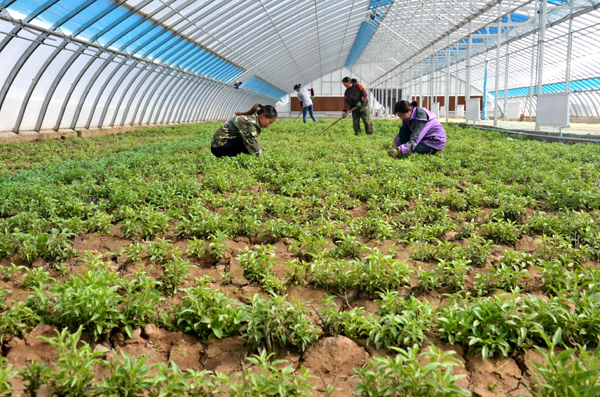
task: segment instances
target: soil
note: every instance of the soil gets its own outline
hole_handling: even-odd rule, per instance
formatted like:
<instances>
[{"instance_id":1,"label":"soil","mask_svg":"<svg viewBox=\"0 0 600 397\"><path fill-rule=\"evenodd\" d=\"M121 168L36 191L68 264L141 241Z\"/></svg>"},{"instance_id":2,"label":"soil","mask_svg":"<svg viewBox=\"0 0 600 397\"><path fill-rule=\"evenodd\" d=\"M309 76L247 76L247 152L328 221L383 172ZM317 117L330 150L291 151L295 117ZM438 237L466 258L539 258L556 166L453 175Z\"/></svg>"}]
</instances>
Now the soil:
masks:
<instances>
[{"instance_id":1,"label":"soil","mask_svg":"<svg viewBox=\"0 0 600 397\"><path fill-rule=\"evenodd\" d=\"M104 352L104 358L110 361L114 359L112 350L132 356L148 356L147 364L173 361L183 370L211 370L231 375L241 370L245 352L245 340L238 337L211 340L205 344L193 336L158 328L154 325L148 325L141 329L134 330L132 338L122 334L114 335L109 342L91 344L94 350ZM303 353L287 349L279 350L277 357L287 360L299 371L301 365L311 371L316 388L315 395L321 395L329 384L337 390L332 396L351 396L358 379L354 377L356 370L365 366L365 362L375 355L386 356L390 353L367 344L364 340L352 340L343 336L321 338ZM534 350L508 357L488 358L485 362L480 354L468 354L460 345L450 345L438 339L434 331L428 335L425 347L430 342L444 351L454 351L453 356L464 365L455 367L455 374L466 376L456 384L472 391L474 396L531 396L528 390L534 371L529 361L544 362L543 356ZM236 253L247 247L253 248L259 241L242 237L227 240L228 252L225 259L218 261L212 257L190 258L181 254L195 264L183 287L194 286L196 278L208 275L216 279L208 286L244 303L248 303L248 298L256 294L264 298L269 296L260 287L251 285L243 276L243 270L236 259ZM5 338L2 353L18 369L36 359L50 366L56 359L54 348L38 337L54 337L57 331L55 327L40 323L22 338L9 336ZM118 227L113 227L113 235L87 234L73 245L78 252L89 250L111 260L115 268L119 265L125 274L143 269L156 279L160 274L160 265L150 263L146 258L139 264L127 263L127 257L117 253L133 242L119 235ZM315 314L308 318L317 324L320 320L318 312L327 293L310 285L288 286L288 299L306 302ZM345 296L334 298L339 306L363 307L369 312L376 312L377 306L373 298L350 292ZM21 288L21 276L17 275L12 281L0 281L0 288L11 290L4 298L10 306L15 300L23 300L32 292ZM495 248L493 262L498 262L504 250L511 249L528 252L534 252L540 240L525 236L512 247L504 246ZM369 247L376 247L384 253L393 247L398 260L408 260L409 253L404 245L391 240L366 242ZM288 240L275 243L277 260L283 263L293 259ZM444 294L452 291L441 289L417 296L438 306L445 300ZM80 257L71 259L68 263L70 271L77 275L86 269ZM57 281L63 281L69 276L63 276L43 261L36 261L33 266L44 266ZM227 268L233 275L233 284L222 286L220 273ZM187 240L177 241L174 236L165 236L185 254L188 244ZM412 285L403 287L398 291L401 296L408 296L418 282L413 276ZM14 256L1 259L0 265L21 264L20 258ZM409 260L408 263L415 268L432 269L433 264ZM14 396L23 396L24 383L13 381ZM489 272L487 268L476 268L469 273L467 287L471 284L475 274ZM277 266L272 270L280 277L286 277L285 266ZM180 302L181 298L177 295L164 303L167 307ZM353 216L362 216L365 210L358 206ZM106 369L98 369L98 377L107 376ZM49 388L43 388L38 395L49 395ZM452 242L457 236L450 233L445 237Z\"/></svg>"}]
</instances>

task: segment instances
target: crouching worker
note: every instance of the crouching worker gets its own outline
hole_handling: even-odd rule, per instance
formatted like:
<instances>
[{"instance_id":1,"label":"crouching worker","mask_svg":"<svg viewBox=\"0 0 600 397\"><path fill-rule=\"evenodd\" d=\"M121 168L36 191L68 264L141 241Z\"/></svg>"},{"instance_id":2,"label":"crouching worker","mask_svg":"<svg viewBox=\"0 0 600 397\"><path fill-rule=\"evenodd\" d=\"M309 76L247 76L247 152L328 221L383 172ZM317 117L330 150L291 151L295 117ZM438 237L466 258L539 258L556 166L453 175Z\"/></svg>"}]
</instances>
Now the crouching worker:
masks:
<instances>
[{"instance_id":1,"label":"crouching worker","mask_svg":"<svg viewBox=\"0 0 600 397\"><path fill-rule=\"evenodd\" d=\"M225 122L216 132L213 137L211 144L211 152L217 157L230 156L228 157L236 156L241 153L262 155L262 150L257 138L260 135L262 128L266 128L276 121L277 115L276 109L270 105L255 104L248 112L235 112L236 116Z\"/></svg>"},{"instance_id":2,"label":"crouching worker","mask_svg":"<svg viewBox=\"0 0 600 397\"><path fill-rule=\"evenodd\" d=\"M396 103L394 107L394 112L403 122L399 132L394 141L393 148L388 151L389 156L394 158L400 155L406 155L410 153L430 154L434 154L444 149L446 141L446 134L444 128L437 119L435 114L428 110L422 108L418 108L416 102L410 103L407 101L403 100Z\"/></svg>"}]
</instances>

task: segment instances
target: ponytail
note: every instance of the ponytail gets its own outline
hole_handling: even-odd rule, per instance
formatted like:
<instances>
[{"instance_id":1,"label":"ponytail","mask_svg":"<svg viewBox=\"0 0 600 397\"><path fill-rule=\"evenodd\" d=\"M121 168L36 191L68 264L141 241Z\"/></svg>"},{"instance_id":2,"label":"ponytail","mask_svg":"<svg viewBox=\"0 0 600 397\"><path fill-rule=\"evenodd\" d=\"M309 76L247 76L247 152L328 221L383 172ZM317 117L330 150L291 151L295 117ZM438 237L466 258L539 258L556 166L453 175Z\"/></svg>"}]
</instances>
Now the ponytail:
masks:
<instances>
[{"instance_id":1,"label":"ponytail","mask_svg":"<svg viewBox=\"0 0 600 397\"><path fill-rule=\"evenodd\" d=\"M248 116L253 115L255 112L259 115L264 113L267 118L277 118L277 112L275 108L273 106L269 105L264 105L264 106L258 103L256 103L251 109L245 112L236 112L235 114L239 116L242 115Z\"/></svg>"},{"instance_id":2,"label":"ponytail","mask_svg":"<svg viewBox=\"0 0 600 397\"><path fill-rule=\"evenodd\" d=\"M416 108L418 107L418 105L417 101L414 101L410 103L411 107Z\"/></svg>"},{"instance_id":3,"label":"ponytail","mask_svg":"<svg viewBox=\"0 0 600 397\"><path fill-rule=\"evenodd\" d=\"M347 83L351 83L356 84L358 82L357 79L348 77L349 76L347 76L342 79L342 82Z\"/></svg>"}]
</instances>

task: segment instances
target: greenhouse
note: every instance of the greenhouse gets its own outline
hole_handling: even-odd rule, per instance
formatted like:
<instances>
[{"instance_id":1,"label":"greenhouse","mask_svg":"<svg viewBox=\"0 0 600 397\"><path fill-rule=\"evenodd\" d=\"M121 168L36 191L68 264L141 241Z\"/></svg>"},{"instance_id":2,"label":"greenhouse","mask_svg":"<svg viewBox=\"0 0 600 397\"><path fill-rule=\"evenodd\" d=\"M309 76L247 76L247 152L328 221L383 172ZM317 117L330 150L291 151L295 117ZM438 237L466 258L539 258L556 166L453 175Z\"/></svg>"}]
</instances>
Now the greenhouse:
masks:
<instances>
[{"instance_id":1,"label":"greenhouse","mask_svg":"<svg viewBox=\"0 0 600 397\"><path fill-rule=\"evenodd\" d=\"M592 396L600 394L600 54L599 50L600 1L578 0L296 0L0 0L0 396Z\"/></svg>"}]
</instances>

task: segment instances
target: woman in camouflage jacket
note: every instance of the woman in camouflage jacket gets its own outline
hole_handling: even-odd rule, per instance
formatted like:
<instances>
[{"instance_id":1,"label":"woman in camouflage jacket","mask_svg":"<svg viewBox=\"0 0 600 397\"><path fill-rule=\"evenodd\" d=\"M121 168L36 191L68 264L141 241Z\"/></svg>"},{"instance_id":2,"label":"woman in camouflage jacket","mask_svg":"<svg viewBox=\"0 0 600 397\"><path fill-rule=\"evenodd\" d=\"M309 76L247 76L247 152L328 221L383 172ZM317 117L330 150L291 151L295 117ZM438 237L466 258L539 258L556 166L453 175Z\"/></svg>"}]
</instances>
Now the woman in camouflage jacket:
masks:
<instances>
[{"instance_id":1,"label":"woman in camouflage jacket","mask_svg":"<svg viewBox=\"0 0 600 397\"><path fill-rule=\"evenodd\" d=\"M257 138L263 128L269 127L277 119L277 111L273 106L267 105L255 104L248 112L235 112L236 116L225 122L216 132L213 137L211 144L211 152L217 157L230 156L235 156L241 153L262 155L262 150Z\"/></svg>"}]
</instances>

